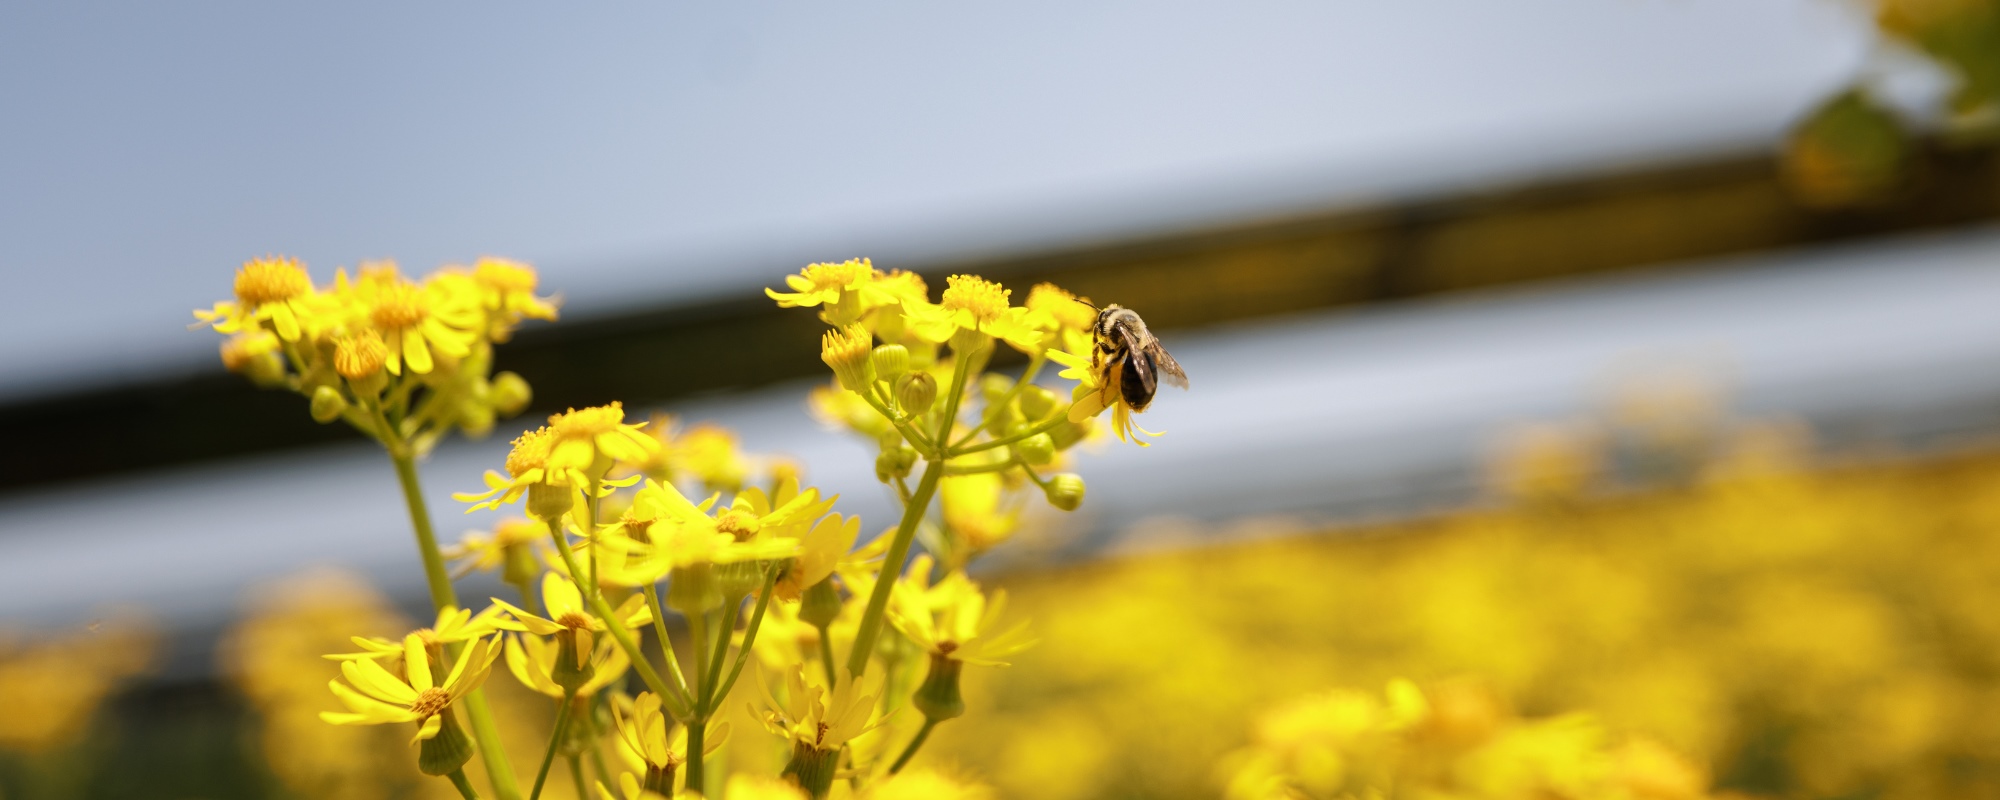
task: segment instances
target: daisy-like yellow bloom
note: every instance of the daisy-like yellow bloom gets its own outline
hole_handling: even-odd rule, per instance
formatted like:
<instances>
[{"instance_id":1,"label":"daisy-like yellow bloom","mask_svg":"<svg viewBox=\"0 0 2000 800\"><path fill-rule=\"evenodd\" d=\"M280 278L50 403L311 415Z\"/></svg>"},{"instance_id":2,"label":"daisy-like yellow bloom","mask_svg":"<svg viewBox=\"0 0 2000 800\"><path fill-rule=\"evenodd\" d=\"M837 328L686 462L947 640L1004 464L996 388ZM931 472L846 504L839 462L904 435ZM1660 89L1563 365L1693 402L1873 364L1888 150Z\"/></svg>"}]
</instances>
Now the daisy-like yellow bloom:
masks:
<instances>
[{"instance_id":1,"label":"daisy-like yellow bloom","mask_svg":"<svg viewBox=\"0 0 2000 800\"><path fill-rule=\"evenodd\" d=\"M372 637L352 637L351 641L361 649L356 652L325 655L327 659L341 661L361 659L374 660L390 660L402 658L407 653L405 643L409 637L417 637L425 647L428 654L442 663L443 645L480 639L497 631L501 608L490 606L475 615L470 609L448 606L438 611L434 625L411 632L402 641Z\"/></svg>"},{"instance_id":2,"label":"daisy-like yellow bloom","mask_svg":"<svg viewBox=\"0 0 2000 800\"><path fill-rule=\"evenodd\" d=\"M321 712L321 719L331 724L351 725L417 722L421 724L411 744L435 738L446 723L451 705L483 683L499 650L490 639L481 639L464 650L443 682L435 681L422 638L415 632L404 638L406 679L391 674L372 658L343 660L341 670L348 683L329 681L329 689L351 710L347 712Z\"/></svg>"},{"instance_id":3,"label":"daisy-like yellow bloom","mask_svg":"<svg viewBox=\"0 0 2000 800\"><path fill-rule=\"evenodd\" d=\"M798 554L790 567L774 587L774 593L779 599L798 601L806 589L831 577L836 569L851 552L859 533L860 521L858 516L844 517L836 513L820 518L800 540Z\"/></svg>"},{"instance_id":4,"label":"daisy-like yellow bloom","mask_svg":"<svg viewBox=\"0 0 2000 800\"><path fill-rule=\"evenodd\" d=\"M906 317L911 330L925 340L942 343L950 340L960 330L996 337L1025 352L1034 353L1042 346L1041 315L1024 307L1010 306L1011 291L977 276L955 275L947 277L947 287L939 304L919 306L905 304Z\"/></svg>"},{"instance_id":5,"label":"daisy-like yellow bloom","mask_svg":"<svg viewBox=\"0 0 2000 800\"><path fill-rule=\"evenodd\" d=\"M489 490L482 493L453 493L453 499L471 504L467 511L489 508L495 509L518 500L532 489L539 487L552 493L574 493L589 484L589 478L578 468L570 464L556 464L551 457L559 441L552 428L544 427L526 433L514 440L512 448L504 463L506 475L488 469L483 478ZM614 488L631 485L631 481L608 481L603 483L601 491L608 494ZM548 514L548 518L554 518L567 511L570 505L565 503L560 510ZM540 515L533 500L529 503L531 514Z\"/></svg>"},{"instance_id":6,"label":"daisy-like yellow bloom","mask_svg":"<svg viewBox=\"0 0 2000 800\"><path fill-rule=\"evenodd\" d=\"M810 524L813 518L804 515L815 507L824 510L815 490L797 496L776 510L758 504L762 493L752 489L740 495L732 506L711 517L709 512L720 499L714 495L699 504L690 501L672 485L648 480L634 496L628 519L621 519L619 531L625 535L600 537L608 549L625 551L631 557L620 565L615 559L605 579L633 587L659 583L672 569L783 558L796 554L799 541L779 535L760 536L767 528L776 533L791 530L792 526ZM643 520L647 542L628 534L632 525Z\"/></svg>"},{"instance_id":7,"label":"daisy-like yellow bloom","mask_svg":"<svg viewBox=\"0 0 2000 800\"><path fill-rule=\"evenodd\" d=\"M1131 408L1126 404L1116 383L1090 357L1063 350L1051 349L1047 351L1047 358L1066 367L1058 376L1079 381L1072 393L1072 402L1067 418L1072 422L1081 422L1096 416L1109 407L1113 412L1112 432L1122 441L1128 441L1144 447L1150 444L1138 437L1141 433L1155 438L1165 433L1146 430L1136 424Z\"/></svg>"},{"instance_id":8,"label":"daisy-like yellow bloom","mask_svg":"<svg viewBox=\"0 0 2000 800\"><path fill-rule=\"evenodd\" d=\"M504 579L513 584L532 578L540 571L533 552L548 541L548 530L544 524L526 518L517 517L500 520L491 533L469 532L458 544L444 548L442 557L459 563L454 577L462 577L473 572L502 569Z\"/></svg>"},{"instance_id":9,"label":"daisy-like yellow bloom","mask_svg":"<svg viewBox=\"0 0 2000 800\"><path fill-rule=\"evenodd\" d=\"M241 374L260 384L269 385L283 382L286 368L277 352L281 345L277 336L260 328L234 334L220 346L220 356L225 368L234 373Z\"/></svg>"},{"instance_id":10,"label":"daisy-like yellow bloom","mask_svg":"<svg viewBox=\"0 0 2000 800\"><path fill-rule=\"evenodd\" d=\"M1005 482L999 473L988 473L946 476L940 480L938 492L942 516L947 526L960 542L974 554L981 553L1011 538L1019 526L1021 508L1002 510L1002 498Z\"/></svg>"},{"instance_id":11,"label":"daisy-like yellow bloom","mask_svg":"<svg viewBox=\"0 0 2000 800\"><path fill-rule=\"evenodd\" d=\"M521 684L536 692L555 699L566 699L570 692L558 683L558 658L562 656L563 645L528 633L505 638L505 657L510 671ZM587 697L622 679L630 666L629 656L609 637L598 640L594 651L587 651L592 676L576 688L577 696Z\"/></svg>"},{"instance_id":12,"label":"daisy-like yellow bloom","mask_svg":"<svg viewBox=\"0 0 2000 800\"><path fill-rule=\"evenodd\" d=\"M390 352L381 335L374 328L362 328L350 334L336 337L333 362L336 374L350 381L362 381L381 374L389 360Z\"/></svg>"},{"instance_id":13,"label":"daisy-like yellow bloom","mask_svg":"<svg viewBox=\"0 0 2000 800\"><path fill-rule=\"evenodd\" d=\"M635 789L669 795L673 792L677 769L686 761L687 728L673 724L657 695L644 691L627 705L620 696L614 698L612 708L617 735L618 752L630 772L645 776L630 781L631 785L622 787L626 797L635 797ZM710 722L704 736L704 755L711 754L727 742L732 728L727 722Z\"/></svg>"},{"instance_id":14,"label":"daisy-like yellow bloom","mask_svg":"<svg viewBox=\"0 0 2000 800\"><path fill-rule=\"evenodd\" d=\"M197 310L193 313L202 323L212 324L219 332L232 333L256 328L266 320L284 341L297 341L305 333L316 329L325 310L301 262L293 258L268 256L246 262L239 270L234 283L235 302L219 302L211 310Z\"/></svg>"},{"instance_id":15,"label":"daisy-like yellow bloom","mask_svg":"<svg viewBox=\"0 0 2000 800\"><path fill-rule=\"evenodd\" d=\"M504 342L514 325L524 318L552 321L558 317L554 299L538 297L534 294L540 278L530 265L510 260L489 256L480 258L474 265L472 276L478 287L481 306L487 311L493 322L489 335L494 341Z\"/></svg>"},{"instance_id":16,"label":"daisy-like yellow bloom","mask_svg":"<svg viewBox=\"0 0 2000 800\"><path fill-rule=\"evenodd\" d=\"M1025 620L1001 629L998 623L1006 608L1005 591L994 591L990 600L963 572L954 572L932 586L928 577L933 564L928 556L919 556L895 587L888 612L889 621L909 639L930 654L965 663L986 666L1007 666L1001 659L1035 645Z\"/></svg>"},{"instance_id":17,"label":"daisy-like yellow bloom","mask_svg":"<svg viewBox=\"0 0 2000 800\"><path fill-rule=\"evenodd\" d=\"M874 268L870 260L865 258L836 263L811 263L798 274L785 277L791 292L780 292L767 288L765 293L783 308L821 307L821 319L836 327L857 323L873 309L902 304L914 289L918 301L923 299L923 282L913 274L898 272L886 276Z\"/></svg>"},{"instance_id":18,"label":"daisy-like yellow bloom","mask_svg":"<svg viewBox=\"0 0 2000 800\"><path fill-rule=\"evenodd\" d=\"M387 367L390 374L401 375L405 365L414 373L425 374L434 370L436 353L459 359L468 355L479 336L481 313L475 288L463 276L440 272L419 285L401 276L393 264L365 265L353 280L343 271L336 274L336 295L342 298L352 313L379 332L388 348Z\"/></svg>"},{"instance_id":19,"label":"daisy-like yellow bloom","mask_svg":"<svg viewBox=\"0 0 2000 800\"><path fill-rule=\"evenodd\" d=\"M744 485L752 469L750 459L742 453L736 436L726 428L710 423L696 424L682 431L673 415L656 414L641 428L642 432L659 442L660 446L643 459L621 462L616 474L638 474L661 483L674 483L686 478L698 480L710 491L736 491Z\"/></svg>"},{"instance_id":20,"label":"daisy-like yellow bloom","mask_svg":"<svg viewBox=\"0 0 2000 800\"><path fill-rule=\"evenodd\" d=\"M1094 332L1097 310L1087 299L1079 297L1051 283L1039 283L1032 288L1024 306L1040 315L1036 321L1043 325L1043 330L1054 337L1049 346L1077 352L1087 352L1094 344Z\"/></svg>"},{"instance_id":21,"label":"daisy-like yellow bloom","mask_svg":"<svg viewBox=\"0 0 2000 800\"><path fill-rule=\"evenodd\" d=\"M549 417L549 426L553 439L549 462L552 469L581 471L596 475L603 475L614 460L630 463L645 460L660 449L660 441L642 432L643 423L625 423L622 402L615 401L607 405L575 409Z\"/></svg>"},{"instance_id":22,"label":"daisy-like yellow bloom","mask_svg":"<svg viewBox=\"0 0 2000 800\"><path fill-rule=\"evenodd\" d=\"M495 623L500 628L533 633L542 636L556 635L567 638L559 640L577 668L586 664L595 646L595 633L609 630L607 624L590 610L577 586L564 576L550 571L543 576L542 597L546 616L533 614L495 597L492 602L506 611L513 621L500 620ZM634 594L612 613L629 629L636 629L651 622L652 616L642 596Z\"/></svg>"},{"instance_id":23,"label":"daisy-like yellow bloom","mask_svg":"<svg viewBox=\"0 0 2000 800\"><path fill-rule=\"evenodd\" d=\"M803 665L796 665L787 671L785 698L781 701L761 677L757 682L766 707L762 718L770 732L793 742L795 762L803 749L818 754L836 754L847 742L881 724L884 720L873 715L884 680L879 672L872 672L856 680L843 681L830 695L824 688L809 682Z\"/></svg>"}]
</instances>

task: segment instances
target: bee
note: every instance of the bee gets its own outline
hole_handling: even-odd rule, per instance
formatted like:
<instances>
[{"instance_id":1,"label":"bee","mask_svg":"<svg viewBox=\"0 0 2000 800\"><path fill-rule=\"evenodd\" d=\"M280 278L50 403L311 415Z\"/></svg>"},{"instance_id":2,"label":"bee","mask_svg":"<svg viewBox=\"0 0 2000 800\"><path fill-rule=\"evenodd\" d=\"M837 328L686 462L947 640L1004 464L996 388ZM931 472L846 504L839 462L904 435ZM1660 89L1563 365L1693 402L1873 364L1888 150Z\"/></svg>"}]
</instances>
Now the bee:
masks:
<instances>
[{"instance_id":1,"label":"bee","mask_svg":"<svg viewBox=\"0 0 2000 800\"><path fill-rule=\"evenodd\" d=\"M1181 366L1162 346L1137 313L1130 309L1113 304L1100 309L1094 324L1095 338L1094 364L1107 385L1116 377L1116 385L1126 404L1135 412L1143 412L1153 399L1160 379L1183 389L1188 388L1188 379Z\"/></svg>"}]
</instances>

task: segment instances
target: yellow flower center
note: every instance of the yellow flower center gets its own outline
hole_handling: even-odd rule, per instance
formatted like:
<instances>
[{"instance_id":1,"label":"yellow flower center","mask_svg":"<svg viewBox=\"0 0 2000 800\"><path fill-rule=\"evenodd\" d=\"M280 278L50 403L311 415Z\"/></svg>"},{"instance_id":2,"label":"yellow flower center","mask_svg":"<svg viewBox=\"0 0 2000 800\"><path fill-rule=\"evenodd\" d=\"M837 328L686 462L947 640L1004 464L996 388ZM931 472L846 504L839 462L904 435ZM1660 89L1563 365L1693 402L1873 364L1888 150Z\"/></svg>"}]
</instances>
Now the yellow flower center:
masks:
<instances>
[{"instance_id":1,"label":"yellow flower center","mask_svg":"<svg viewBox=\"0 0 2000 800\"><path fill-rule=\"evenodd\" d=\"M650 529L657 520L650 518L641 518L628 511L621 519L620 523L626 535L638 542L651 542Z\"/></svg>"},{"instance_id":2,"label":"yellow flower center","mask_svg":"<svg viewBox=\"0 0 2000 800\"><path fill-rule=\"evenodd\" d=\"M1080 298L1050 283L1041 283L1033 287L1025 304L1027 308L1048 313L1056 320L1060 327L1071 330L1089 330L1094 323L1097 312L1086 299Z\"/></svg>"},{"instance_id":3,"label":"yellow flower center","mask_svg":"<svg viewBox=\"0 0 2000 800\"><path fill-rule=\"evenodd\" d=\"M843 329L830 330L822 335L822 359L830 366L839 369L841 365L857 365L871 356L873 351L873 338L871 333L860 325L853 325Z\"/></svg>"},{"instance_id":4,"label":"yellow flower center","mask_svg":"<svg viewBox=\"0 0 2000 800\"><path fill-rule=\"evenodd\" d=\"M425 627L418 629L414 632L427 647L438 644L439 640L434 629Z\"/></svg>"},{"instance_id":5,"label":"yellow flower center","mask_svg":"<svg viewBox=\"0 0 2000 800\"><path fill-rule=\"evenodd\" d=\"M942 306L949 310L968 310L979 322L991 322L996 320L1008 309L1011 292L997 284L976 276L954 275L947 278L948 285L942 296Z\"/></svg>"},{"instance_id":6,"label":"yellow flower center","mask_svg":"<svg viewBox=\"0 0 2000 800\"><path fill-rule=\"evenodd\" d=\"M746 541L761 530L761 522L756 516L740 510L732 509L719 516L716 523L718 531L730 534L738 541Z\"/></svg>"},{"instance_id":7,"label":"yellow flower center","mask_svg":"<svg viewBox=\"0 0 2000 800\"><path fill-rule=\"evenodd\" d=\"M410 706L410 710L425 717L431 716L439 713L447 707L451 698L447 689L433 687L422 691Z\"/></svg>"},{"instance_id":8,"label":"yellow flower center","mask_svg":"<svg viewBox=\"0 0 2000 800\"><path fill-rule=\"evenodd\" d=\"M937 643L937 649L940 654L944 655L948 655L957 650L960 646L958 643L950 641L942 641Z\"/></svg>"},{"instance_id":9,"label":"yellow flower center","mask_svg":"<svg viewBox=\"0 0 2000 800\"><path fill-rule=\"evenodd\" d=\"M311 291L310 279L296 259L271 257L246 262L237 274L234 289L239 302L250 308L273 302L279 302L303 295Z\"/></svg>"},{"instance_id":10,"label":"yellow flower center","mask_svg":"<svg viewBox=\"0 0 2000 800\"><path fill-rule=\"evenodd\" d=\"M531 470L545 467L554 443L554 437L550 429L544 427L525 433L513 441L513 447L505 461L505 468L511 476L517 477Z\"/></svg>"},{"instance_id":11,"label":"yellow flower center","mask_svg":"<svg viewBox=\"0 0 2000 800\"><path fill-rule=\"evenodd\" d=\"M429 315L428 301L419 287L408 282L395 282L384 285L370 312L370 317L375 326L386 331L397 331L410 329L423 322Z\"/></svg>"},{"instance_id":12,"label":"yellow flower center","mask_svg":"<svg viewBox=\"0 0 2000 800\"><path fill-rule=\"evenodd\" d=\"M574 630L588 629L591 625L591 619L582 613L575 611L570 611L559 616L553 621L567 628Z\"/></svg>"},{"instance_id":13,"label":"yellow flower center","mask_svg":"<svg viewBox=\"0 0 2000 800\"><path fill-rule=\"evenodd\" d=\"M380 335L374 329L363 329L357 334L341 337L336 341L334 364L336 372L344 378L351 380L357 380L371 377L382 370L388 355L388 350Z\"/></svg>"},{"instance_id":14,"label":"yellow flower center","mask_svg":"<svg viewBox=\"0 0 2000 800\"><path fill-rule=\"evenodd\" d=\"M552 415L549 419L549 426L558 438L569 439L591 438L598 435L615 431L623 422L622 402L614 401L608 405L578 409L573 408L562 414Z\"/></svg>"},{"instance_id":15,"label":"yellow flower center","mask_svg":"<svg viewBox=\"0 0 2000 800\"><path fill-rule=\"evenodd\" d=\"M531 292L538 286L538 276L531 266L504 259L492 258L481 258L475 266L475 278L482 283L494 288L508 292Z\"/></svg>"},{"instance_id":16,"label":"yellow flower center","mask_svg":"<svg viewBox=\"0 0 2000 800\"><path fill-rule=\"evenodd\" d=\"M806 279L812 282L815 290L836 289L844 289L873 274L872 262L868 258L837 263L816 263L808 265L801 273Z\"/></svg>"}]
</instances>

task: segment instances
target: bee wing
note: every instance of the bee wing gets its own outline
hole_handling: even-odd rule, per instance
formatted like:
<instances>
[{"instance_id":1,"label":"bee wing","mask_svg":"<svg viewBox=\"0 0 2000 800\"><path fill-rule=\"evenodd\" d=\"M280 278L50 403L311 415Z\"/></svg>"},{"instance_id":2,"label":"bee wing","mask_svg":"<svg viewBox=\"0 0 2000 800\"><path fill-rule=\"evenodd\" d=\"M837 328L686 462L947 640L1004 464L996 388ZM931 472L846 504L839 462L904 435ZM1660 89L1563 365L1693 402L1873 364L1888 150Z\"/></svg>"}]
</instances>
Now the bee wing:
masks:
<instances>
[{"instance_id":1,"label":"bee wing","mask_svg":"<svg viewBox=\"0 0 2000 800\"><path fill-rule=\"evenodd\" d=\"M1125 360L1132 368L1128 370L1119 370L1121 375L1128 371L1135 375L1143 385L1143 392L1148 400L1156 388L1157 379L1148 350L1139 344L1139 336L1126 326L1114 326L1114 332L1121 342Z\"/></svg>"},{"instance_id":2,"label":"bee wing","mask_svg":"<svg viewBox=\"0 0 2000 800\"><path fill-rule=\"evenodd\" d=\"M1155 368L1164 375L1167 383L1183 389L1189 388L1188 379L1183 369L1178 363L1155 339L1144 350Z\"/></svg>"}]
</instances>

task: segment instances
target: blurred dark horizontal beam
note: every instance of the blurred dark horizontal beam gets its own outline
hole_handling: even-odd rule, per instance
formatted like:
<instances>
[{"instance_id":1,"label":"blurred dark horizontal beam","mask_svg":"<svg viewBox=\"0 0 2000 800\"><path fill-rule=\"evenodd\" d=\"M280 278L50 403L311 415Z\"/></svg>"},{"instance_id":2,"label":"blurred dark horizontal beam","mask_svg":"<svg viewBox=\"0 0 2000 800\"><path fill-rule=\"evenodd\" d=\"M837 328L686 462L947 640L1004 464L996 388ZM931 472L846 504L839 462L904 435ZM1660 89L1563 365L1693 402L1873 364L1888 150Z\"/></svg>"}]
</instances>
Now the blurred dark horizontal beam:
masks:
<instances>
[{"instance_id":1,"label":"blurred dark horizontal beam","mask_svg":"<svg viewBox=\"0 0 2000 800\"><path fill-rule=\"evenodd\" d=\"M1756 155L1635 170L1371 208L1350 208L1213 230L1191 231L976 262L911 265L938 283L943 274L975 271L1022 289L1047 279L1087 297L1137 308L1158 328L1186 328L1260 316L1390 300L2000 219L2000 149L1929 147L1921 152L1923 182L1892 203L1864 210L1820 211L1800 206L1780 183L1774 158ZM529 328L500 350L499 367L519 371L535 386L537 411L621 400L643 405L699 393L750 387L822 372L814 338L821 326L810 314L777 309L759 293L748 289L740 299ZM17 456L0 462L0 491L264 452L355 436L341 427L314 425L294 395L256 390L218 367L211 373L138 385L36 398L0 407L0 440L9 442ZM798 265L773 265L771 283Z\"/></svg>"}]
</instances>

